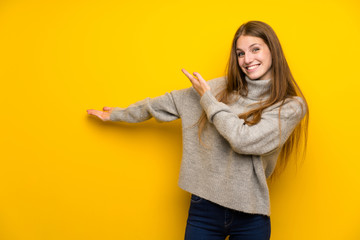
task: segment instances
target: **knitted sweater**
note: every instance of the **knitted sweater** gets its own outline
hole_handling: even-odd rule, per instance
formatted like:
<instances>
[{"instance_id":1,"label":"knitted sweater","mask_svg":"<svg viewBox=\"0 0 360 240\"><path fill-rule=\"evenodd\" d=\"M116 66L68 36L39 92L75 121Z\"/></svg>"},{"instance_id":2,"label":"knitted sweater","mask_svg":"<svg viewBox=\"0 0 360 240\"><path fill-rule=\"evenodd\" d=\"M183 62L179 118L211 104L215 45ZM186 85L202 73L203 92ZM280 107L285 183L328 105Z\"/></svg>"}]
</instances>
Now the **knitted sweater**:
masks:
<instances>
[{"instance_id":1,"label":"knitted sweater","mask_svg":"<svg viewBox=\"0 0 360 240\"><path fill-rule=\"evenodd\" d=\"M220 77L207 81L212 90L206 92L201 98L193 87L179 90L175 90L158 97L145 99L133 104L126 108L115 107L110 116L110 121L139 122L144 121L153 117L160 122L166 122L181 118L182 122L183 151L178 184L184 190L228 208L249 213L266 215L270 216L270 203L268 186L266 179L273 173L280 150L279 145L279 109L280 103L277 103L263 110L260 122L251 126L246 125L243 119L238 118L238 114L245 112L254 107L250 105L268 97L270 93L271 79L265 80L252 80L246 77L249 91L247 97L238 97L233 104L229 105L220 102L214 97L218 92L226 87L226 77ZM296 126L304 116L306 112L304 101L299 97L295 97L298 101L288 98L281 108L280 116L281 134L280 146L284 144ZM202 133L202 144L200 144L198 136L198 126L194 125L200 117L204 109L207 116L208 122ZM304 106L303 111L300 103Z\"/></svg>"}]
</instances>

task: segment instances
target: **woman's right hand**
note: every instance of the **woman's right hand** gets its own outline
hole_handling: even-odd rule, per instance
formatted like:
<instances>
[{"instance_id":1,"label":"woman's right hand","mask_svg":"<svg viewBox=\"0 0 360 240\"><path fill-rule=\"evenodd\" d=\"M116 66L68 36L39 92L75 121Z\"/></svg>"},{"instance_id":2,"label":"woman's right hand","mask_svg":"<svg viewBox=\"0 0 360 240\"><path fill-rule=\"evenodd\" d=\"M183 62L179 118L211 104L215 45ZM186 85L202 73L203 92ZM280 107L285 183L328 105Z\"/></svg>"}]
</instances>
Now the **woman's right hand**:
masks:
<instances>
[{"instance_id":1,"label":"woman's right hand","mask_svg":"<svg viewBox=\"0 0 360 240\"><path fill-rule=\"evenodd\" d=\"M96 110L92 109L88 109L87 112L88 114L96 116L102 120L105 121L109 121L110 119L110 115L114 108L112 107L103 107L103 111Z\"/></svg>"}]
</instances>

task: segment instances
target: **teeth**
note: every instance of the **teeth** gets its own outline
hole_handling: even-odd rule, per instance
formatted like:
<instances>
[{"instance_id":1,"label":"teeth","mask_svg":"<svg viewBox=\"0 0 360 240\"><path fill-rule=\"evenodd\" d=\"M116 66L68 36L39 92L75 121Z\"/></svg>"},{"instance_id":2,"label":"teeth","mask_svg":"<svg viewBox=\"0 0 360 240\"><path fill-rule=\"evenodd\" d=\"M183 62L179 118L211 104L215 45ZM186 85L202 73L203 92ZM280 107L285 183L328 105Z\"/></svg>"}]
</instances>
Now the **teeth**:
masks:
<instances>
[{"instance_id":1,"label":"teeth","mask_svg":"<svg viewBox=\"0 0 360 240\"><path fill-rule=\"evenodd\" d=\"M250 70L255 68L261 64L259 64L246 68Z\"/></svg>"}]
</instances>

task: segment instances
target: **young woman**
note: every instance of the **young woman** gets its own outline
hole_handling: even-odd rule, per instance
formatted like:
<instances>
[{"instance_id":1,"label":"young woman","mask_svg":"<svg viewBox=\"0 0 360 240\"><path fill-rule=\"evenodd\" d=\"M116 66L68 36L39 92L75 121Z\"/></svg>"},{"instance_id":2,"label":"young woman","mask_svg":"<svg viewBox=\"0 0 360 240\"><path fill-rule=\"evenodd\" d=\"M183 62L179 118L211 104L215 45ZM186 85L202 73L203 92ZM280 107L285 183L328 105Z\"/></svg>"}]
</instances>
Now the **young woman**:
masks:
<instances>
[{"instance_id":1,"label":"young woman","mask_svg":"<svg viewBox=\"0 0 360 240\"><path fill-rule=\"evenodd\" d=\"M102 111L89 109L88 113L96 116L105 121L141 122L153 117L160 121L170 121L182 118L183 153L178 186L192 194L185 235L185 239L194 240L204 239L209 240L225 239L229 234L230 240L247 239L269 239L271 231L269 194L267 180L271 176L279 175L286 165L291 153L300 146L300 140L303 135L306 144L302 145L306 151L308 120L309 116L307 103L291 73L278 39L272 28L264 22L250 21L240 26L234 37L227 69L225 76L205 81L199 73L193 72L194 76L182 69L183 73L188 77L192 84L190 88L172 91L156 98L147 98L125 108L104 107Z\"/></svg>"}]
</instances>

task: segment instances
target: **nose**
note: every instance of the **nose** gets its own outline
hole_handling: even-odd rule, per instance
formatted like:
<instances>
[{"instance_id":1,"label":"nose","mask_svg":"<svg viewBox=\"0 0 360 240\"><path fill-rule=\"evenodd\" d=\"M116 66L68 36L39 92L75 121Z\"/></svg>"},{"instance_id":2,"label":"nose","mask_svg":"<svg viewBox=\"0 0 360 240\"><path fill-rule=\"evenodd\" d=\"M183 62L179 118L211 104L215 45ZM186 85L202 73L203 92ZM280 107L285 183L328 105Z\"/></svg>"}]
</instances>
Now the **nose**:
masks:
<instances>
[{"instance_id":1,"label":"nose","mask_svg":"<svg viewBox=\"0 0 360 240\"><path fill-rule=\"evenodd\" d=\"M247 53L246 55L245 53L244 60L244 61L246 65L250 64L253 60L253 55L251 53Z\"/></svg>"}]
</instances>

